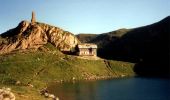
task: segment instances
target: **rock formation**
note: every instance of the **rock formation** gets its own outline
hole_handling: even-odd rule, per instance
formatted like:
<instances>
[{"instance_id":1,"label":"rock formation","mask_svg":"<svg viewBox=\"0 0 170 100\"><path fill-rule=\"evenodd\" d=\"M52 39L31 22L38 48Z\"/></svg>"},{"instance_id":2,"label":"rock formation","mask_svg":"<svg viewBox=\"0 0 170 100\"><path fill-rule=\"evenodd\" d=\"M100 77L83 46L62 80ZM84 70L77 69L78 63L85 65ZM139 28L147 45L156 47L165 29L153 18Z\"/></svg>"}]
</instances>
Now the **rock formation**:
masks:
<instances>
[{"instance_id":1,"label":"rock formation","mask_svg":"<svg viewBox=\"0 0 170 100\"><path fill-rule=\"evenodd\" d=\"M71 33L67 31L65 31L57 27L51 26L43 23L35 22L35 15L33 11L32 16L32 18L31 23L27 21L22 21L17 27L6 32L0 35L0 54L8 53L12 51L18 50L33 49L37 49L42 46L48 42L49 42L55 46L55 47L61 51L70 51L74 49L75 47L79 42L79 40ZM33 23L35 24L32 24Z\"/></svg>"}]
</instances>

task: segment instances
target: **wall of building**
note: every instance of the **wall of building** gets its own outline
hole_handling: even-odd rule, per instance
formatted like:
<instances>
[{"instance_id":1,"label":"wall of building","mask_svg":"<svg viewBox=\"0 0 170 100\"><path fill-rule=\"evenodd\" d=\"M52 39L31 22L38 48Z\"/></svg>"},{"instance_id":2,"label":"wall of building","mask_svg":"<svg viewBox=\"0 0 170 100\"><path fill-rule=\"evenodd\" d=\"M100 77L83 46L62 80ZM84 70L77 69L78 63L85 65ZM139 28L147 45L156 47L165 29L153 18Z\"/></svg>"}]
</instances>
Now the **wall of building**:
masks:
<instances>
[{"instance_id":1,"label":"wall of building","mask_svg":"<svg viewBox=\"0 0 170 100\"><path fill-rule=\"evenodd\" d=\"M79 49L78 55L83 56L96 56L97 52L97 49L91 49L91 50L88 48L83 48Z\"/></svg>"}]
</instances>

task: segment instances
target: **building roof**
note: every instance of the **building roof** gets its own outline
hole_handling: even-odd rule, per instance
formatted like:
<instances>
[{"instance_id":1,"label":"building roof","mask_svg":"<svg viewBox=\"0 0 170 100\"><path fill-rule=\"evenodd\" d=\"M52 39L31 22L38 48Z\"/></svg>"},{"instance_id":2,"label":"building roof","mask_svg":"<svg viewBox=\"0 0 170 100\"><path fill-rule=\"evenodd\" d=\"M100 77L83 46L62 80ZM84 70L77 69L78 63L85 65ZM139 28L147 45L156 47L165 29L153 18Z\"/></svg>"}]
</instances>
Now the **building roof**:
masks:
<instances>
[{"instance_id":1,"label":"building roof","mask_svg":"<svg viewBox=\"0 0 170 100\"><path fill-rule=\"evenodd\" d=\"M97 45L95 44L88 43L84 43L82 44L78 44L78 48L93 48L97 49Z\"/></svg>"}]
</instances>

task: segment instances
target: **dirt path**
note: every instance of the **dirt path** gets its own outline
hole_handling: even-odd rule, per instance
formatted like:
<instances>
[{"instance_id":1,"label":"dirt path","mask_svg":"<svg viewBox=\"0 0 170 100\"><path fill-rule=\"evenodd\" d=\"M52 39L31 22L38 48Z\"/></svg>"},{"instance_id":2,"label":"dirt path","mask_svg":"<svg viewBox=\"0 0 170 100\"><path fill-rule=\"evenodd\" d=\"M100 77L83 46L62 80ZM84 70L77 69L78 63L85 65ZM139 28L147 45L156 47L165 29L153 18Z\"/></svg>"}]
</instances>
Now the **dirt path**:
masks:
<instances>
[{"instance_id":1,"label":"dirt path","mask_svg":"<svg viewBox=\"0 0 170 100\"><path fill-rule=\"evenodd\" d=\"M117 73L112 70L111 66L109 61L105 60L103 60L106 66L108 71L112 73L112 75L117 75Z\"/></svg>"}]
</instances>

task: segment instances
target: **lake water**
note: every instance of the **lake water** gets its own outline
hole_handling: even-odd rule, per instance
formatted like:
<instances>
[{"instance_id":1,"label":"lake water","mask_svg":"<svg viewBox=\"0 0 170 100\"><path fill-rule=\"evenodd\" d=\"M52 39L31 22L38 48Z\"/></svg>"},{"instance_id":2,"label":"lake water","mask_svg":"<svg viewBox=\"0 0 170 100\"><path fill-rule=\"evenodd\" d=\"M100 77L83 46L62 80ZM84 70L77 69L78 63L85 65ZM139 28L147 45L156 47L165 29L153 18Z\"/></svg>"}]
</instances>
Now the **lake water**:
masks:
<instances>
[{"instance_id":1,"label":"lake water","mask_svg":"<svg viewBox=\"0 0 170 100\"><path fill-rule=\"evenodd\" d=\"M61 99L59 100L170 100L170 79L154 78L145 78L135 77L133 78L124 78L120 79L104 80L99 81L81 82L72 83L54 84L50 85L49 90L53 93Z\"/></svg>"}]
</instances>

